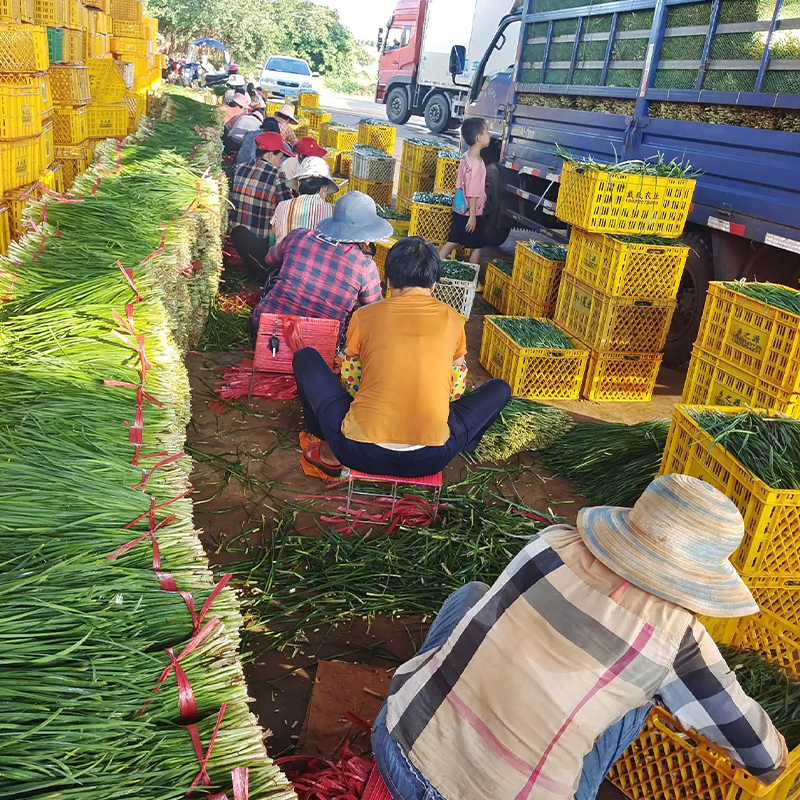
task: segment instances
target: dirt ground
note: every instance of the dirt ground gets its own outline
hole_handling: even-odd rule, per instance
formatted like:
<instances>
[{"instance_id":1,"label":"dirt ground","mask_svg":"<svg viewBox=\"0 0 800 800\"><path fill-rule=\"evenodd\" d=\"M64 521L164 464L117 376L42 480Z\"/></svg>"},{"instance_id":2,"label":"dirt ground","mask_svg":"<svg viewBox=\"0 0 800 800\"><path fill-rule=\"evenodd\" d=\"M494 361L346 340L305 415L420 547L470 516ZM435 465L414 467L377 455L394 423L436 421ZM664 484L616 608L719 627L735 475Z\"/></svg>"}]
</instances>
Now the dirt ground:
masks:
<instances>
[{"instance_id":1,"label":"dirt ground","mask_svg":"<svg viewBox=\"0 0 800 800\"><path fill-rule=\"evenodd\" d=\"M219 367L239 362L246 353L234 351L225 353L191 352L186 360L192 384L193 414L186 444L194 459L195 520L212 563L223 572L234 563L257 556L261 543L274 526L279 502L322 491L323 481L306 476L301 470L298 437L301 426L299 402L244 399L223 414L210 407ZM403 619L400 623L380 618L368 625L361 621L343 624L331 632L307 631L307 643L280 651L268 649L269 641L261 632L248 632L244 636L245 669L253 702L251 706L271 738L266 742L273 757L293 752L303 727L319 662L333 660L358 662L385 675L417 650L428 627L418 618ZM566 479L553 477L528 453L520 456L514 487L526 504L539 511L574 520L583 502ZM663 369L653 402L624 404L582 402L556 403L579 419L634 422L670 414L672 404L679 399L683 375ZM490 378L478 363L482 315L490 308L477 297L474 312L467 325L469 378L477 385ZM459 457L444 473L444 486L459 482L466 475L466 465ZM336 710L335 725L359 744L358 729L343 719ZM348 710L367 718L378 709L374 702ZM328 725L318 717L313 727ZM511 486L505 485L504 494L511 496ZM337 489L339 501L344 497L344 489ZM376 700L369 694L360 699Z\"/></svg>"}]
</instances>

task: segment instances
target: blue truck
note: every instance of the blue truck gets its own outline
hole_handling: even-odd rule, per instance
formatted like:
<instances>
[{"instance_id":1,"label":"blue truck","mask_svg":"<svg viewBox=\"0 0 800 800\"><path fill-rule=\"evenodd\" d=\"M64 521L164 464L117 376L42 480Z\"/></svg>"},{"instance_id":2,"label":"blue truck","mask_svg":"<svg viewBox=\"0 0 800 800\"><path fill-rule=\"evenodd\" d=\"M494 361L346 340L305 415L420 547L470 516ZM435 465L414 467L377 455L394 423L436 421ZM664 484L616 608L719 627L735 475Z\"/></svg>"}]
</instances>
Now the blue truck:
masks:
<instances>
[{"instance_id":1,"label":"blue truck","mask_svg":"<svg viewBox=\"0 0 800 800\"><path fill-rule=\"evenodd\" d=\"M683 239L691 248L665 353L665 364L678 367L688 360L698 329L709 281L748 277L796 286L800 275L800 0L622 0L615 2L576 0L524 0L502 19L470 86L466 114L487 118L494 142L487 152L487 228L489 243L500 244L514 227L536 230L557 241L566 241L566 231L553 215L562 161L557 154L559 146L576 157L604 163L658 157L688 162L701 172ZM459 86L462 52L454 46L450 66L454 82Z\"/></svg>"}]
</instances>

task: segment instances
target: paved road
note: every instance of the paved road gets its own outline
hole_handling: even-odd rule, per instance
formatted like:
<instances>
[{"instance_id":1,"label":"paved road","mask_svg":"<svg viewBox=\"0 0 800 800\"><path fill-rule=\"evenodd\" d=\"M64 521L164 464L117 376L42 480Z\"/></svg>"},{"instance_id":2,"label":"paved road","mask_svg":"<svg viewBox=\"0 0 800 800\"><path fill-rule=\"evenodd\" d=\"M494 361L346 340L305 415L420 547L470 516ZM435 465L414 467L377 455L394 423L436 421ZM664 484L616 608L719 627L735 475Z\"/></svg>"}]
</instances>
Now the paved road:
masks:
<instances>
[{"instance_id":1,"label":"paved road","mask_svg":"<svg viewBox=\"0 0 800 800\"><path fill-rule=\"evenodd\" d=\"M379 119L386 119L385 106L374 102L371 98L359 97L324 92L320 93L320 106L332 113L332 121L356 127L360 119L367 117ZM399 159L401 155L402 141L406 138L423 138L436 140L457 148L459 143L459 136L458 131L450 131L442 135L434 135L427 128L422 117L413 116L406 125L399 126L394 156Z\"/></svg>"}]
</instances>

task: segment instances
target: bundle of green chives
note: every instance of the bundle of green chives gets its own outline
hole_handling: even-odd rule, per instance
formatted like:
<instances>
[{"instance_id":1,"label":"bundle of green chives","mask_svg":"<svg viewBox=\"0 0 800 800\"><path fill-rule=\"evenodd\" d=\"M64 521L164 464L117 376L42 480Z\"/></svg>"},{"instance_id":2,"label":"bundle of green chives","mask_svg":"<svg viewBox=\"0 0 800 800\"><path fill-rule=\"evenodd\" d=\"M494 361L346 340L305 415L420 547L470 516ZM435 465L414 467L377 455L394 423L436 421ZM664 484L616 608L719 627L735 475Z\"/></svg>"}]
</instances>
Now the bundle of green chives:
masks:
<instances>
[{"instance_id":1,"label":"bundle of green chives","mask_svg":"<svg viewBox=\"0 0 800 800\"><path fill-rule=\"evenodd\" d=\"M477 273L477 266L453 260L443 260L440 277L453 280L464 281L474 281Z\"/></svg>"},{"instance_id":2,"label":"bundle of green chives","mask_svg":"<svg viewBox=\"0 0 800 800\"><path fill-rule=\"evenodd\" d=\"M411 200L415 203L430 205L442 205L452 207L454 199L453 195L444 193L420 192L415 192Z\"/></svg>"},{"instance_id":3,"label":"bundle of green chives","mask_svg":"<svg viewBox=\"0 0 800 800\"><path fill-rule=\"evenodd\" d=\"M578 159L559 145L556 145L556 154L566 162L574 164L579 174L589 170L595 170L612 173L670 178L693 178L703 173L694 168L689 161L680 161L676 158L666 162L662 153L647 160L631 160L610 164L598 163L591 157Z\"/></svg>"},{"instance_id":4,"label":"bundle of green chives","mask_svg":"<svg viewBox=\"0 0 800 800\"><path fill-rule=\"evenodd\" d=\"M390 220L410 220L410 212L406 209L393 209L385 206L377 205L376 210L379 217Z\"/></svg>"},{"instance_id":5,"label":"bundle of green chives","mask_svg":"<svg viewBox=\"0 0 800 800\"><path fill-rule=\"evenodd\" d=\"M544 242L531 240L526 244L533 252L548 260L558 262L565 261L567 257L567 248L563 246Z\"/></svg>"},{"instance_id":6,"label":"bundle of green chives","mask_svg":"<svg viewBox=\"0 0 800 800\"><path fill-rule=\"evenodd\" d=\"M511 317L494 317L493 321L502 331L508 335L519 345L526 348L574 349L574 345L570 339L552 324L546 321L533 318Z\"/></svg>"},{"instance_id":7,"label":"bundle of green chives","mask_svg":"<svg viewBox=\"0 0 800 800\"><path fill-rule=\"evenodd\" d=\"M681 246L681 242L654 235L611 235L612 239L628 244L640 244L663 247L672 247Z\"/></svg>"},{"instance_id":8,"label":"bundle of green chives","mask_svg":"<svg viewBox=\"0 0 800 800\"><path fill-rule=\"evenodd\" d=\"M249 329L251 311L247 307L230 310L221 308L216 302L211 307L209 317L197 349L217 352L234 349L247 349L251 347Z\"/></svg>"},{"instance_id":9,"label":"bundle of green chives","mask_svg":"<svg viewBox=\"0 0 800 800\"><path fill-rule=\"evenodd\" d=\"M743 282L735 281L726 283L725 286L735 291L791 313L800 315L800 292L778 284L754 282Z\"/></svg>"},{"instance_id":10,"label":"bundle of green chives","mask_svg":"<svg viewBox=\"0 0 800 800\"><path fill-rule=\"evenodd\" d=\"M728 414L718 411L700 408L689 410L690 416L697 422L698 426L712 437L712 448L719 445L736 457L749 472L774 489L800 489L800 421L781 416L771 416L767 413L747 410L740 413Z\"/></svg>"},{"instance_id":11,"label":"bundle of green chives","mask_svg":"<svg viewBox=\"0 0 800 800\"><path fill-rule=\"evenodd\" d=\"M505 260L495 259L489 262L506 275L510 277L513 273L513 262Z\"/></svg>"},{"instance_id":12,"label":"bundle of green chives","mask_svg":"<svg viewBox=\"0 0 800 800\"><path fill-rule=\"evenodd\" d=\"M553 473L569 478L591 505L632 506L659 470L670 424L669 419L656 419L632 425L603 422L581 422L541 453L544 462Z\"/></svg>"},{"instance_id":13,"label":"bundle of green chives","mask_svg":"<svg viewBox=\"0 0 800 800\"><path fill-rule=\"evenodd\" d=\"M353 146L353 152L368 157L374 157L386 159L392 157L382 150L371 145L357 144Z\"/></svg>"},{"instance_id":14,"label":"bundle of green chives","mask_svg":"<svg viewBox=\"0 0 800 800\"><path fill-rule=\"evenodd\" d=\"M573 427L574 423L567 413L555 407L520 398L512 398L506 405L501 414L484 435L475 454L480 461L500 461L524 450L538 450L547 448Z\"/></svg>"}]
</instances>

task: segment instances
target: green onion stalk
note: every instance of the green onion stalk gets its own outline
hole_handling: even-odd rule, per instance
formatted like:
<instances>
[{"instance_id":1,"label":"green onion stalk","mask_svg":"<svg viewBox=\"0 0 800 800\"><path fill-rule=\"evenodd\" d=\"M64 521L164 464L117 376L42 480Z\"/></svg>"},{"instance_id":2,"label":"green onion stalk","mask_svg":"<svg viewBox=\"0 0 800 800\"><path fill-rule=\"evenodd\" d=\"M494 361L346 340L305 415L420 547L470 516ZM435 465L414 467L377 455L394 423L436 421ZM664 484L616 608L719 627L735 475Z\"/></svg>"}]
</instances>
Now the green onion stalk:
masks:
<instances>
[{"instance_id":1,"label":"green onion stalk","mask_svg":"<svg viewBox=\"0 0 800 800\"><path fill-rule=\"evenodd\" d=\"M232 795L232 769L249 768L250 799L289 800L295 795L264 749L264 735L250 711L238 650L241 619L237 597L230 587L218 589L193 522L189 477L192 459L182 452L190 409L189 383L181 352L197 333L188 318L209 305L218 280L219 217L212 212L220 201L219 159L208 176L188 157L202 141L193 127L211 128L217 115L209 108L177 94L164 104L169 121L156 121L153 135L136 143L102 145L98 162L73 190L74 202L44 201L32 210L40 229L15 244L0 268L13 270L17 277L11 297L0 305L0 488L0 694L3 698L3 724L0 733L0 797L54 800L129 797L139 800L181 800L201 770L186 724L194 720L205 752L224 707L207 768L214 790ZM196 707L181 707L177 680L167 648L177 657L192 687ZM171 581L192 598L196 614L216 594L206 614L197 623ZM135 291L116 263L134 271ZM158 543L160 562L154 561L151 526ZM137 413L137 386L143 390Z\"/></svg>"},{"instance_id":2,"label":"green onion stalk","mask_svg":"<svg viewBox=\"0 0 800 800\"><path fill-rule=\"evenodd\" d=\"M534 240L531 240L525 245L534 253L541 256L546 259L551 261L562 262L566 260L567 256L567 248L563 246Z\"/></svg>"},{"instance_id":3,"label":"green onion stalk","mask_svg":"<svg viewBox=\"0 0 800 800\"><path fill-rule=\"evenodd\" d=\"M415 192L411 200L415 203L430 205L442 205L452 207L454 199L452 194L443 193L421 192Z\"/></svg>"},{"instance_id":4,"label":"green onion stalk","mask_svg":"<svg viewBox=\"0 0 800 800\"><path fill-rule=\"evenodd\" d=\"M633 425L604 422L591 422L579 423L542 453L542 460L554 474L568 477L591 505L632 506L659 471L670 423L668 419L655 419Z\"/></svg>"},{"instance_id":5,"label":"green onion stalk","mask_svg":"<svg viewBox=\"0 0 800 800\"><path fill-rule=\"evenodd\" d=\"M462 281L471 281L475 280L477 272L477 266L471 264L448 259L442 262L442 266L440 278Z\"/></svg>"},{"instance_id":6,"label":"green onion stalk","mask_svg":"<svg viewBox=\"0 0 800 800\"><path fill-rule=\"evenodd\" d=\"M514 317L494 317L492 321L521 347L530 348L575 349L573 342L555 326L547 321L534 318Z\"/></svg>"},{"instance_id":7,"label":"green onion stalk","mask_svg":"<svg viewBox=\"0 0 800 800\"><path fill-rule=\"evenodd\" d=\"M800 315L800 292L778 284L754 282L735 281L726 283L725 286L739 293L761 301L770 306L776 307L793 314Z\"/></svg>"},{"instance_id":8,"label":"green onion stalk","mask_svg":"<svg viewBox=\"0 0 800 800\"><path fill-rule=\"evenodd\" d=\"M688 160L684 161L675 158L668 162L661 153L651 158L644 160L636 160L618 161L612 164L598 163L591 157L580 159L570 153L560 146L556 144L555 153L566 162L573 164L579 174L592 170L612 173L669 178L695 178L703 173L694 168Z\"/></svg>"},{"instance_id":9,"label":"green onion stalk","mask_svg":"<svg viewBox=\"0 0 800 800\"><path fill-rule=\"evenodd\" d=\"M569 415L564 411L555 407L520 398L512 398L507 404L499 417L490 427L484 435L475 453L479 461L499 461L510 457L524 450L540 450L550 446L573 427L574 423Z\"/></svg>"}]
</instances>

